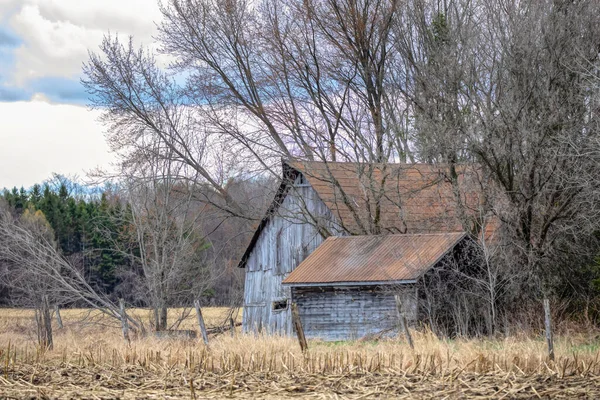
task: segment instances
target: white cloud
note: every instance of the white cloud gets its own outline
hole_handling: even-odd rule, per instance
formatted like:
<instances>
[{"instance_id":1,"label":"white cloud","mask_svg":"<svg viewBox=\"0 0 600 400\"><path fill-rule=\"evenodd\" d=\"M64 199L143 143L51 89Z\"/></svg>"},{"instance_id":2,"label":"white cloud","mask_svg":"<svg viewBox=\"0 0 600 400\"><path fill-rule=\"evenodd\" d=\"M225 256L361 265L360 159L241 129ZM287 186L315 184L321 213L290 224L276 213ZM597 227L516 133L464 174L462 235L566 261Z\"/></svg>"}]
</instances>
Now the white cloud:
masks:
<instances>
[{"instance_id":1,"label":"white cloud","mask_svg":"<svg viewBox=\"0 0 600 400\"><path fill-rule=\"evenodd\" d=\"M35 0L42 13L47 19L61 21L69 21L92 29L120 31L139 35L145 39L149 39L154 30L154 21L160 20L160 15L157 0L88 0L84 1L78 0Z\"/></svg>"},{"instance_id":2,"label":"white cloud","mask_svg":"<svg viewBox=\"0 0 600 400\"><path fill-rule=\"evenodd\" d=\"M95 51L107 32L124 36L133 35L137 43L152 45L152 35L156 34L154 21L161 20L157 2L152 0L23 0L18 8L6 0L1 0L0 8L10 9L14 12L8 16L8 24L23 41L22 45L15 50L15 65L11 83L20 85L30 79L49 76L69 78L76 77L81 71L82 62L86 61L88 50Z\"/></svg>"},{"instance_id":3,"label":"white cloud","mask_svg":"<svg viewBox=\"0 0 600 400\"><path fill-rule=\"evenodd\" d=\"M23 0L0 0L0 21L2 21L19 9L19 7L23 2Z\"/></svg>"},{"instance_id":4,"label":"white cloud","mask_svg":"<svg viewBox=\"0 0 600 400\"><path fill-rule=\"evenodd\" d=\"M158 0L0 0L0 22L20 38L21 44L13 51L15 66L6 68L0 83L16 89L25 87L27 82L35 78L54 77L79 79L82 65L88 58L88 50L97 51L103 37L109 31L124 38L132 34L136 43L155 48L152 37L156 32L155 21L159 21L161 16L158 7ZM50 177L51 173L74 174L82 175L98 166L107 167L114 158L110 153L103 134L104 128L97 120L99 114L78 106L51 104L45 94L35 93L29 102L0 103L0 187L23 186L27 187ZM160 57L161 65L165 65L165 57Z\"/></svg>"},{"instance_id":5,"label":"white cloud","mask_svg":"<svg viewBox=\"0 0 600 400\"><path fill-rule=\"evenodd\" d=\"M104 139L103 128L97 121L98 113L79 106L49 104L39 97L34 97L31 102L0 103L0 115L2 115L2 128L0 132L0 189L4 187L23 186L28 187L49 178L53 172L84 177L86 172L98 167L109 168L114 158L108 151L108 147Z\"/></svg>"}]
</instances>

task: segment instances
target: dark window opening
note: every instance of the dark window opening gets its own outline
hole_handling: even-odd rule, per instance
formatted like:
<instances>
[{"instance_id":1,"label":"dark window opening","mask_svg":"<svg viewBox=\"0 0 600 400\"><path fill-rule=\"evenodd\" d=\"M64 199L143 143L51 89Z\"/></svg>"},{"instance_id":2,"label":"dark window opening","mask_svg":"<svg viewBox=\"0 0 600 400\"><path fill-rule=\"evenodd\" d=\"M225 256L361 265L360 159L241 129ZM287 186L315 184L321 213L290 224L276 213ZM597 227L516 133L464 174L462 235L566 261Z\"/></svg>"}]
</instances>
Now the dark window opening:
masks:
<instances>
[{"instance_id":1,"label":"dark window opening","mask_svg":"<svg viewBox=\"0 0 600 400\"><path fill-rule=\"evenodd\" d=\"M303 174L300 174L296 181L294 185L296 187L305 187L310 186L309 182Z\"/></svg>"},{"instance_id":2,"label":"dark window opening","mask_svg":"<svg viewBox=\"0 0 600 400\"><path fill-rule=\"evenodd\" d=\"M288 305L287 299L283 299L281 300L277 300L272 302L272 307L273 311L282 311L287 309Z\"/></svg>"}]
</instances>

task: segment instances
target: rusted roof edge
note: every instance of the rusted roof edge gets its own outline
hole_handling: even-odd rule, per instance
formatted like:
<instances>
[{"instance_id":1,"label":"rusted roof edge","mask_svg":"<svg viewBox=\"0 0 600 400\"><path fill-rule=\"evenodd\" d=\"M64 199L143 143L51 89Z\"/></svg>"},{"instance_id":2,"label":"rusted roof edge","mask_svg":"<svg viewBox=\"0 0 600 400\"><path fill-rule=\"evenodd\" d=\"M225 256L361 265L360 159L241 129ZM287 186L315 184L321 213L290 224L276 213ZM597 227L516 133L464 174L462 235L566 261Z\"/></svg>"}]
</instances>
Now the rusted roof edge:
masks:
<instances>
[{"instance_id":1,"label":"rusted roof edge","mask_svg":"<svg viewBox=\"0 0 600 400\"><path fill-rule=\"evenodd\" d=\"M413 279L409 280L405 280L367 281L352 281L334 282L312 283L288 283L282 282L282 285L290 287L311 287L334 286L372 286L383 285L406 284L412 284L416 283L418 279Z\"/></svg>"},{"instance_id":2,"label":"rusted roof edge","mask_svg":"<svg viewBox=\"0 0 600 400\"><path fill-rule=\"evenodd\" d=\"M462 241L469 237L470 239L470 234L469 236L466 232L462 232L462 236L461 234L453 243L448 246L447 250L440 255L435 261L431 263L429 267L421 273L421 275L416 279L420 279L423 275L437 264L452 250Z\"/></svg>"}]
</instances>

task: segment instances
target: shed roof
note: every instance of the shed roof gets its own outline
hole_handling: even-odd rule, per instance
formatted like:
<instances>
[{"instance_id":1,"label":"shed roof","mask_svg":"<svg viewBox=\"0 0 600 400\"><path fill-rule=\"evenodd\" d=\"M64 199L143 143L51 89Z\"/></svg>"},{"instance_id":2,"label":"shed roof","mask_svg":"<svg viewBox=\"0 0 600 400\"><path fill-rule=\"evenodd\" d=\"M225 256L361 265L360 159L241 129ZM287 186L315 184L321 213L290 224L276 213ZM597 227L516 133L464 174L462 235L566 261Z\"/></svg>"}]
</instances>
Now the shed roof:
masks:
<instances>
[{"instance_id":1,"label":"shed roof","mask_svg":"<svg viewBox=\"0 0 600 400\"><path fill-rule=\"evenodd\" d=\"M283 285L300 286L346 284L377 284L410 282L415 280L436 264L461 241L467 236L464 232L408 235L407 234L334 237L328 238L311 254L283 281Z\"/></svg>"}]
</instances>

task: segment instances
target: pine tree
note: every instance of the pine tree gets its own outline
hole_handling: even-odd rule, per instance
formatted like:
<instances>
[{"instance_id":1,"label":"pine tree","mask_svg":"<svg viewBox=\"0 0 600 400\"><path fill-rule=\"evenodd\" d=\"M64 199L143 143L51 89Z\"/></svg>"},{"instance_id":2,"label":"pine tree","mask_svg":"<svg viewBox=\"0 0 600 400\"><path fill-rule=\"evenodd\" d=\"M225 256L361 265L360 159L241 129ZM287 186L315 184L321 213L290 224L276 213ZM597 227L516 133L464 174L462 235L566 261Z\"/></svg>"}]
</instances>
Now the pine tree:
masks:
<instances>
[{"instance_id":1,"label":"pine tree","mask_svg":"<svg viewBox=\"0 0 600 400\"><path fill-rule=\"evenodd\" d=\"M123 205L118 198L111 198L107 192L103 192L100 198L76 198L69 192L67 183L61 182L60 186L54 188L48 184L41 185L35 184L28 193L24 188L2 191L0 195L15 214L25 215L25 218L43 220L48 226L48 231L64 256L68 257L77 256L72 259L78 261L93 285L107 293L111 293L119 282L117 276L118 268L129 262L117 248L127 249L132 242L126 233L131 219L131 208L127 205Z\"/></svg>"},{"instance_id":2,"label":"pine tree","mask_svg":"<svg viewBox=\"0 0 600 400\"><path fill-rule=\"evenodd\" d=\"M39 207L39 205L42 198L42 192L41 188L39 184L35 184L32 188L29 199L29 201L37 210Z\"/></svg>"}]
</instances>

